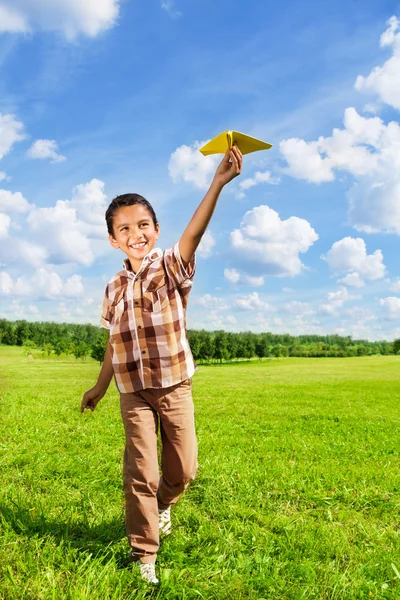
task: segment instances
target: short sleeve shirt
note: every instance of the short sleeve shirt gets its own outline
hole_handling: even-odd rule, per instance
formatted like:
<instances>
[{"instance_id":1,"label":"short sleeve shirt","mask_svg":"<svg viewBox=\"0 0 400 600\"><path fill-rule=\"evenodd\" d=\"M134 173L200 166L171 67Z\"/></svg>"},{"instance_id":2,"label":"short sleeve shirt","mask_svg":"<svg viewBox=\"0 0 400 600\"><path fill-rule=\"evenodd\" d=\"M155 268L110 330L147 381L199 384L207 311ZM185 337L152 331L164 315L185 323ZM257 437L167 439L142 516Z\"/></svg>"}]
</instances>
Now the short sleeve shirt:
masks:
<instances>
[{"instance_id":1,"label":"short sleeve shirt","mask_svg":"<svg viewBox=\"0 0 400 600\"><path fill-rule=\"evenodd\" d=\"M110 330L110 341L113 367L117 387L121 393L131 393L148 388L164 388L174 385L191 377L196 369L186 334L186 311L188 296L191 291L195 269L195 257L185 268L179 250L179 243L163 252L159 249L153 249L144 259L137 274L132 271L128 260L124 261L125 268L114 276L106 287L101 320L102 325Z\"/></svg>"}]
</instances>

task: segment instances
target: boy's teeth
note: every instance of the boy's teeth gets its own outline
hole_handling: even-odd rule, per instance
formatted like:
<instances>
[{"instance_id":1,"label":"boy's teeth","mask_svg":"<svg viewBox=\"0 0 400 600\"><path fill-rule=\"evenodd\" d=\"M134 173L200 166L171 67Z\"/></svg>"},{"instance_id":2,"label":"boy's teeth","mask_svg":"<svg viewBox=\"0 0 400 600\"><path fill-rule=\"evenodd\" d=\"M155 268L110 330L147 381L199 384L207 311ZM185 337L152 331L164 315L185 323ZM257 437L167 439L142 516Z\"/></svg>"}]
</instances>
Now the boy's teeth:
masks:
<instances>
[{"instance_id":1,"label":"boy's teeth","mask_svg":"<svg viewBox=\"0 0 400 600\"><path fill-rule=\"evenodd\" d=\"M131 245L131 247L135 249L143 247L145 244L145 242L142 242L142 243Z\"/></svg>"}]
</instances>

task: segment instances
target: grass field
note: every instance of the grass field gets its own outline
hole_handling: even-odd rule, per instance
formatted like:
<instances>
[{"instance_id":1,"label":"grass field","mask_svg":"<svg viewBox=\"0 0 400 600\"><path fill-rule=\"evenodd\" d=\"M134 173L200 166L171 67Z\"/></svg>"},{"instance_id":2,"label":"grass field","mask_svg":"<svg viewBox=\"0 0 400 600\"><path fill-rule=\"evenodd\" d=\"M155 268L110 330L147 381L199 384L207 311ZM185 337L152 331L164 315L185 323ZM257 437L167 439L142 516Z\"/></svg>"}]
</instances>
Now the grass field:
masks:
<instances>
[{"instance_id":1,"label":"grass field","mask_svg":"<svg viewBox=\"0 0 400 600\"><path fill-rule=\"evenodd\" d=\"M373 357L342 359L278 359L271 361L200 368L194 379L200 466L198 476L173 513L174 534L163 542L157 561L162 584L156 589L145 588L127 560L127 543L124 536L121 464L124 441L117 394L113 386L94 413L78 413L82 393L94 384L99 368L95 362L27 361L21 349L0 347L1 482L0 495L0 598L8 600L89 600L122 600L147 598L240 600L281 599L400 599L400 357Z\"/></svg>"}]
</instances>

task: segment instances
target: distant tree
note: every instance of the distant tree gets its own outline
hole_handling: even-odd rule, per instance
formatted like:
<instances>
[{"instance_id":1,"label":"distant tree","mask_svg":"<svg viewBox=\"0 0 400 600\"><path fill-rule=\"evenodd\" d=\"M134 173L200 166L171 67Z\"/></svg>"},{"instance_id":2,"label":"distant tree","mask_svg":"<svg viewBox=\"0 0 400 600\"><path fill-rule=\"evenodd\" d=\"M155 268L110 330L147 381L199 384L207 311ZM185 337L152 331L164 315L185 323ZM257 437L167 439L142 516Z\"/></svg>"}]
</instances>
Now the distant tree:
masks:
<instances>
[{"instance_id":1,"label":"distant tree","mask_svg":"<svg viewBox=\"0 0 400 600\"><path fill-rule=\"evenodd\" d=\"M27 356L31 355L32 351L35 346L33 340L26 339L24 343L23 349L23 353L26 357Z\"/></svg>"},{"instance_id":2,"label":"distant tree","mask_svg":"<svg viewBox=\"0 0 400 600\"><path fill-rule=\"evenodd\" d=\"M268 343L267 345L266 340L262 335L258 335L255 341L255 353L258 358L261 359L267 356L268 348Z\"/></svg>"},{"instance_id":3,"label":"distant tree","mask_svg":"<svg viewBox=\"0 0 400 600\"><path fill-rule=\"evenodd\" d=\"M336 334L323 336L313 334L294 337L288 334L274 334L270 332L258 334L247 332L236 333L222 331L188 330L188 338L195 360L223 360L269 356L273 354L281 356L321 357L368 356L376 354L388 355L395 353L400 354L399 344L400 339L390 342L384 340L373 342L366 340L354 340L349 336L342 337ZM87 356L95 346L96 357L101 357L105 344L101 328L90 324L76 324L45 322L29 322L24 320L10 321L0 318L0 344L25 346L27 342L37 348L41 348L47 356L54 353L58 356L62 354L74 354L81 358Z\"/></svg>"},{"instance_id":4,"label":"distant tree","mask_svg":"<svg viewBox=\"0 0 400 600\"><path fill-rule=\"evenodd\" d=\"M58 356L62 354L68 354L71 348L70 346L67 338L57 338L53 344L54 353Z\"/></svg>"},{"instance_id":5,"label":"distant tree","mask_svg":"<svg viewBox=\"0 0 400 600\"><path fill-rule=\"evenodd\" d=\"M216 331L214 338L214 357L222 363L222 360L227 360L230 358L229 345L229 339L224 331Z\"/></svg>"},{"instance_id":6,"label":"distant tree","mask_svg":"<svg viewBox=\"0 0 400 600\"><path fill-rule=\"evenodd\" d=\"M104 362L105 354L108 342L108 330L101 330L104 331L91 347L91 356L100 363L100 364Z\"/></svg>"},{"instance_id":7,"label":"distant tree","mask_svg":"<svg viewBox=\"0 0 400 600\"><path fill-rule=\"evenodd\" d=\"M229 358L232 359L236 359L238 356L238 345L239 343L238 338L238 334L237 333L227 332L226 335L227 342L227 346L229 353Z\"/></svg>"},{"instance_id":8,"label":"distant tree","mask_svg":"<svg viewBox=\"0 0 400 600\"><path fill-rule=\"evenodd\" d=\"M239 334L239 338L238 357L243 358L250 359L256 355L255 346L255 335L250 332L244 332Z\"/></svg>"},{"instance_id":9,"label":"distant tree","mask_svg":"<svg viewBox=\"0 0 400 600\"><path fill-rule=\"evenodd\" d=\"M82 343L77 343L73 345L73 349L72 352L75 357L75 358L79 359L80 358L85 359L89 353L90 349L89 345L85 343L81 342Z\"/></svg>"},{"instance_id":10,"label":"distant tree","mask_svg":"<svg viewBox=\"0 0 400 600\"><path fill-rule=\"evenodd\" d=\"M1 321L1 343L7 345L17 345L16 329L15 325L11 322L7 321L5 319Z\"/></svg>"},{"instance_id":11,"label":"distant tree","mask_svg":"<svg viewBox=\"0 0 400 600\"><path fill-rule=\"evenodd\" d=\"M200 341L201 339L199 358L208 361L212 359L214 355L214 342L213 335L211 332L204 330L199 331Z\"/></svg>"},{"instance_id":12,"label":"distant tree","mask_svg":"<svg viewBox=\"0 0 400 600\"><path fill-rule=\"evenodd\" d=\"M189 343L193 356L194 360L196 361L200 358L201 350L201 336L200 336L198 331L194 330L188 330L188 339Z\"/></svg>"}]
</instances>

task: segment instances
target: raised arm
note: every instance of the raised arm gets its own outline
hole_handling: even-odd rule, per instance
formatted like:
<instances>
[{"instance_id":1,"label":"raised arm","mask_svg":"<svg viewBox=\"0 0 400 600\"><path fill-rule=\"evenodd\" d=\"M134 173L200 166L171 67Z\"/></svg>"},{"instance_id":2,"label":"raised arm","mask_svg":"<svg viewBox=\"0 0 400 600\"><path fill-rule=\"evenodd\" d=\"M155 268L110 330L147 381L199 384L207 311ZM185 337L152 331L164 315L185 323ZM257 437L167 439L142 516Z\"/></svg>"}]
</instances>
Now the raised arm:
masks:
<instances>
[{"instance_id":1,"label":"raised arm","mask_svg":"<svg viewBox=\"0 0 400 600\"><path fill-rule=\"evenodd\" d=\"M213 214L220 194L224 186L241 173L242 167L242 154L236 145L231 150L227 152L217 169L209 190L196 210L192 218L181 237L179 243L180 254L185 265L189 263L199 244L203 235L205 232Z\"/></svg>"}]
</instances>

